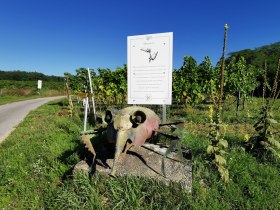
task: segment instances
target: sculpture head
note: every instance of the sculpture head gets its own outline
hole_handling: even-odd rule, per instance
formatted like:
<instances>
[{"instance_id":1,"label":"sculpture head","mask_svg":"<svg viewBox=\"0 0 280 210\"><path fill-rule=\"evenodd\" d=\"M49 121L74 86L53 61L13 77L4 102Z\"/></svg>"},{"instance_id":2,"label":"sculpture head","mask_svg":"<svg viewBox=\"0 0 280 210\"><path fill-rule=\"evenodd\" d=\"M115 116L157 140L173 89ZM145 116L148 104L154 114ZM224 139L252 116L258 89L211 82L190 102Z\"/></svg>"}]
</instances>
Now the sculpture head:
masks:
<instances>
[{"instance_id":1,"label":"sculpture head","mask_svg":"<svg viewBox=\"0 0 280 210\"><path fill-rule=\"evenodd\" d=\"M159 118L152 110L142 107L133 106L125 108L119 111L113 111L107 110L105 116L105 120L108 125L107 134L108 142L112 142L125 141L129 140L136 145L141 145L151 136L154 129L158 129L158 126L160 122ZM118 140L118 132L125 133L128 139Z\"/></svg>"},{"instance_id":2,"label":"sculpture head","mask_svg":"<svg viewBox=\"0 0 280 210\"><path fill-rule=\"evenodd\" d=\"M147 108L135 106L131 106L123 109L119 111L111 111L107 110L105 116L105 122L108 124L107 129L107 139L108 143L115 143L116 147L114 165L120 154L124 149L124 148L128 149L133 145L140 146L144 144L147 139L151 137L155 130L159 128L160 121L158 116L151 110ZM116 173L115 172L115 167L113 167L112 174ZM126 146L128 142L130 146Z\"/></svg>"}]
</instances>

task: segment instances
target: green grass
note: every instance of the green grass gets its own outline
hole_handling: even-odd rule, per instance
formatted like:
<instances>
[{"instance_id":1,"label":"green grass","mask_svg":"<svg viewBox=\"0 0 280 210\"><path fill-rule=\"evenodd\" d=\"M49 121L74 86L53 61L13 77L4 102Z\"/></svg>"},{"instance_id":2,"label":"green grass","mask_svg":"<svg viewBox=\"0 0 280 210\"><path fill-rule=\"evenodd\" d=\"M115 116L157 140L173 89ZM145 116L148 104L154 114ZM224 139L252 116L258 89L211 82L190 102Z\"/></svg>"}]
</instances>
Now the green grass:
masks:
<instances>
[{"instance_id":1,"label":"green grass","mask_svg":"<svg viewBox=\"0 0 280 210\"><path fill-rule=\"evenodd\" d=\"M34 99L44 97L48 97L61 95L65 94L61 91L51 90L45 90L40 93L40 95L36 94L38 93L31 95L0 95L0 105L1 105L14 102L27 100L32 99Z\"/></svg>"},{"instance_id":2,"label":"green grass","mask_svg":"<svg viewBox=\"0 0 280 210\"><path fill-rule=\"evenodd\" d=\"M35 95L37 96L33 95L29 95L31 96L0 96L0 105L1 105L14 102L27 100L32 99L38 98L41 96Z\"/></svg>"},{"instance_id":3,"label":"green grass","mask_svg":"<svg viewBox=\"0 0 280 210\"><path fill-rule=\"evenodd\" d=\"M128 177L119 177L114 179L99 175L89 176L82 174L71 175L72 167L81 159L80 155L84 150L79 140L79 132L82 126L82 120L75 115L71 118L66 115L66 111L61 102L47 104L32 112L0 147L0 209L117 209L280 209L280 203L280 165L278 160L270 159L268 155L262 159L258 159L245 151L242 145L242 136L246 129L245 121L248 127L253 125L256 116L254 112L258 111L256 104L260 104L261 100L256 100L254 104L248 104L249 109L255 117L247 120L245 111L241 112L242 120L235 118L235 115L228 110L224 113L227 123L231 122L231 127L226 137L230 146L226 157L231 180L227 185L221 181L217 172L207 160L206 149L208 144L207 131L207 110L200 107L186 110L181 117L187 120L186 134L183 140L185 145L192 148L193 158L193 193L184 192L177 184L166 185L149 179ZM275 112L275 118L279 119L279 112ZM279 109L279 101L275 111ZM237 131L244 129L241 134Z\"/></svg>"},{"instance_id":4,"label":"green grass","mask_svg":"<svg viewBox=\"0 0 280 210\"><path fill-rule=\"evenodd\" d=\"M79 133L80 119L69 119L68 115L58 116L64 113L62 110L61 103L51 103L31 112L29 115L5 141L0 146L0 198L0 208L16 208L21 209L34 208L32 209L44 208L45 196L60 184L64 175L78 160L77 153L73 152L77 146L79 141ZM69 157L64 155L69 153Z\"/></svg>"}]
</instances>

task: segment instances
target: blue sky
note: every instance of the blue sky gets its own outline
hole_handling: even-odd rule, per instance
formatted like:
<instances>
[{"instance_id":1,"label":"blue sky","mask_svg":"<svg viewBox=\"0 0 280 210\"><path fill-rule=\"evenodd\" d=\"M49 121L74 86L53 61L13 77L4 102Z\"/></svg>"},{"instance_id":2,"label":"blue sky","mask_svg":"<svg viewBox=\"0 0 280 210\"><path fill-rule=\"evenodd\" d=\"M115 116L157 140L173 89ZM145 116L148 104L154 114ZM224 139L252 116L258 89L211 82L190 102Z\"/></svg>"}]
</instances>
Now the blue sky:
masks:
<instances>
[{"instance_id":1,"label":"blue sky","mask_svg":"<svg viewBox=\"0 0 280 210\"><path fill-rule=\"evenodd\" d=\"M0 70L14 70L35 71L50 75L62 76L64 72L69 72L74 74L76 69L81 67L100 68L109 68L113 70L127 63L127 36L167 32L173 32L174 41L173 54L173 68L180 68L184 56L189 55L194 57L199 64L207 54L215 65L221 56L222 50L224 27L225 23L229 24L227 53L244 49L250 49L280 41L280 4L278 0L255 1L237 0L233 1L209 0L195 0L191 1L185 0L129 0L102 1L88 0L0 0Z\"/></svg>"}]
</instances>

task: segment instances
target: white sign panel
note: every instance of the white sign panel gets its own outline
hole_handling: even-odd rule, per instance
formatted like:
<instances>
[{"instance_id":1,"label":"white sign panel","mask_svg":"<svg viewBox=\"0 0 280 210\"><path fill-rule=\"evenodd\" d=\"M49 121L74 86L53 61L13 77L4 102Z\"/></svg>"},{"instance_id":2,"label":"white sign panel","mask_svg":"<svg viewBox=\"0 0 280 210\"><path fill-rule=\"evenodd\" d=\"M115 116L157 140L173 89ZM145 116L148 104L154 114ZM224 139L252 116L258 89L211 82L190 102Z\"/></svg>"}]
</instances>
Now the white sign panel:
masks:
<instances>
[{"instance_id":1,"label":"white sign panel","mask_svg":"<svg viewBox=\"0 0 280 210\"><path fill-rule=\"evenodd\" d=\"M167 33L151 34L135 36L128 36L127 40L128 62L127 60L128 76L128 104L172 104L172 80L173 36L173 32Z\"/></svg>"},{"instance_id":2,"label":"white sign panel","mask_svg":"<svg viewBox=\"0 0 280 210\"><path fill-rule=\"evenodd\" d=\"M42 89L42 80L38 80L38 89Z\"/></svg>"}]
</instances>

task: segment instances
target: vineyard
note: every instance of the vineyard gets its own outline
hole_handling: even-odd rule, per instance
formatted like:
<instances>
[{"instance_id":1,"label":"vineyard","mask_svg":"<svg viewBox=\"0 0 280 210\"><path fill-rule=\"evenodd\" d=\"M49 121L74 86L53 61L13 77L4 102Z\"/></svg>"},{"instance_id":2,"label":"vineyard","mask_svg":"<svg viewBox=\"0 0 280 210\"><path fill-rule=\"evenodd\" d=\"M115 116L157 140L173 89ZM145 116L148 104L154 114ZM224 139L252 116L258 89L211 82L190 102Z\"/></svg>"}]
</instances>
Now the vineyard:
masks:
<instances>
[{"instance_id":1,"label":"vineyard","mask_svg":"<svg viewBox=\"0 0 280 210\"><path fill-rule=\"evenodd\" d=\"M173 70L173 75L172 91L173 103L177 108L171 111L169 118L177 118L178 110L181 108L179 116L186 118L185 113L185 109L199 107L205 110L209 110L208 119L203 123L207 123L208 131L209 144L206 150L208 155L208 159L218 171L222 180L227 183L230 179L229 171L227 167L226 156L229 144L226 138L226 130L227 126L225 111L230 109L230 116L234 113L235 118L231 118L231 123L237 123L250 121L255 124L251 128L256 134L244 132L244 147L246 151L251 152L256 156L261 157L268 156L276 159L280 159L280 152L278 115L275 119L273 114L275 105L280 93L279 83L280 61L280 57L277 61L277 69L273 70L268 68L269 64L265 60L264 67L256 66L247 63L245 58L241 56L232 57L226 61L225 57L226 41L228 27L225 25L224 45L222 58L214 68L208 55L199 65L192 56L185 56L181 68ZM90 75L93 82L93 94L98 107L102 110L102 108L125 106L127 99L127 67L117 68L114 72L107 69L98 69L96 73L93 69L89 75L87 69L81 68L76 70L76 76L65 72L65 80L67 83L68 98L70 99L70 89L74 95L81 95L82 92L90 94L89 82L87 77ZM262 98L262 105L258 106L259 111L252 117L250 111L247 106L248 103L252 102L254 97ZM69 100L71 106L69 107L71 115L73 114L73 108L72 101ZM240 116L240 110L247 112L247 116ZM231 109L234 103L235 109ZM269 78L268 75L274 75Z\"/></svg>"},{"instance_id":2,"label":"vineyard","mask_svg":"<svg viewBox=\"0 0 280 210\"><path fill-rule=\"evenodd\" d=\"M197 64L196 60L190 56L184 56L182 67L173 71L172 95L173 99L173 104L181 104L187 106L193 106L198 105L201 103L209 102L211 91L211 83L217 90L219 79L220 62L215 66L212 65L210 58L206 56L204 61L199 64ZM262 88L263 82L262 76L264 71L265 70L251 65L246 65L246 60L242 57L238 58L233 58L227 62L225 69L225 77L224 94L225 100L233 96L237 98L237 103L241 103L241 100L245 101L252 96L261 96L258 90ZM91 70L93 85L93 90L95 98L98 104L125 104L127 101L127 68L125 64L121 69L120 67L113 71L109 69L97 69L97 71ZM69 85L73 94L77 94L83 92L89 92L88 76L87 69L81 68L76 70L76 75L66 74L69 78Z\"/></svg>"},{"instance_id":3,"label":"vineyard","mask_svg":"<svg viewBox=\"0 0 280 210\"><path fill-rule=\"evenodd\" d=\"M79 161L88 159L89 153L80 139L85 108L80 101L85 95L90 96L90 88L87 68L77 68L75 75L65 72L63 80L42 82L46 89L67 92L68 101L58 101L47 104L32 112L8 139L0 145L0 187L0 208L9 209L123 209L279 209L280 203L279 161L280 157L280 84L280 56L272 56L262 63L249 61L247 55L252 52L245 51L244 57L239 54L233 53L225 60L225 46L221 60L214 67L208 55L199 65L192 56L184 56L180 69L174 69L172 76L172 105L167 106L167 117L168 121L181 119L185 121L182 134L182 145L192 150L192 193L186 192L177 184L166 185L154 180L130 176L112 178L99 174L73 173L73 168ZM127 65L113 70L107 69L90 69L93 86L93 93L98 114L104 113L105 108L119 108L127 107ZM0 91L31 89L36 92L36 81L17 81L7 78L1 81ZM90 128L97 128L91 112L88 117ZM160 116L162 107L155 105L148 105ZM93 136L91 140L93 141L99 136Z\"/></svg>"},{"instance_id":4,"label":"vineyard","mask_svg":"<svg viewBox=\"0 0 280 210\"><path fill-rule=\"evenodd\" d=\"M47 76L41 73L36 72L14 71L0 71L0 104L14 101L27 99L36 97L41 96L49 96L64 95L64 81L62 77L52 76ZM38 93L37 84L38 80L43 80L43 88Z\"/></svg>"},{"instance_id":5,"label":"vineyard","mask_svg":"<svg viewBox=\"0 0 280 210\"><path fill-rule=\"evenodd\" d=\"M244 50L237 52L232 52L225 62L224 101L233 96L236 98L236 108L239 109L241 104L245 106L248 99L253 96L258 97L262 97L264 84L267 86L267 92L271 91L278 66L280 54L280 42L261 47L254 50ZM209 56L205 56L205 59L199 64L192 56L185 56L182 60L182 66L178 69L174 69L172 75L172 90L173 104L196 105L209 101L211 90L211 83L217 88L219 80L219 72L222 59L215 66L211 61ZM95 70L91 69L95 97L98 103L103 104L125 104L127 95L127 67L126 65L119 67L114 70L100 68ZM87 81L87 69L81 68L76 70L76 75L69 74L70 86L74 94L81 92L87 91L88 86ZM267 82L264 83L264 73L266 70ZM265 62L267 65L265 70Z\"/></svg>"}]
</instances>

